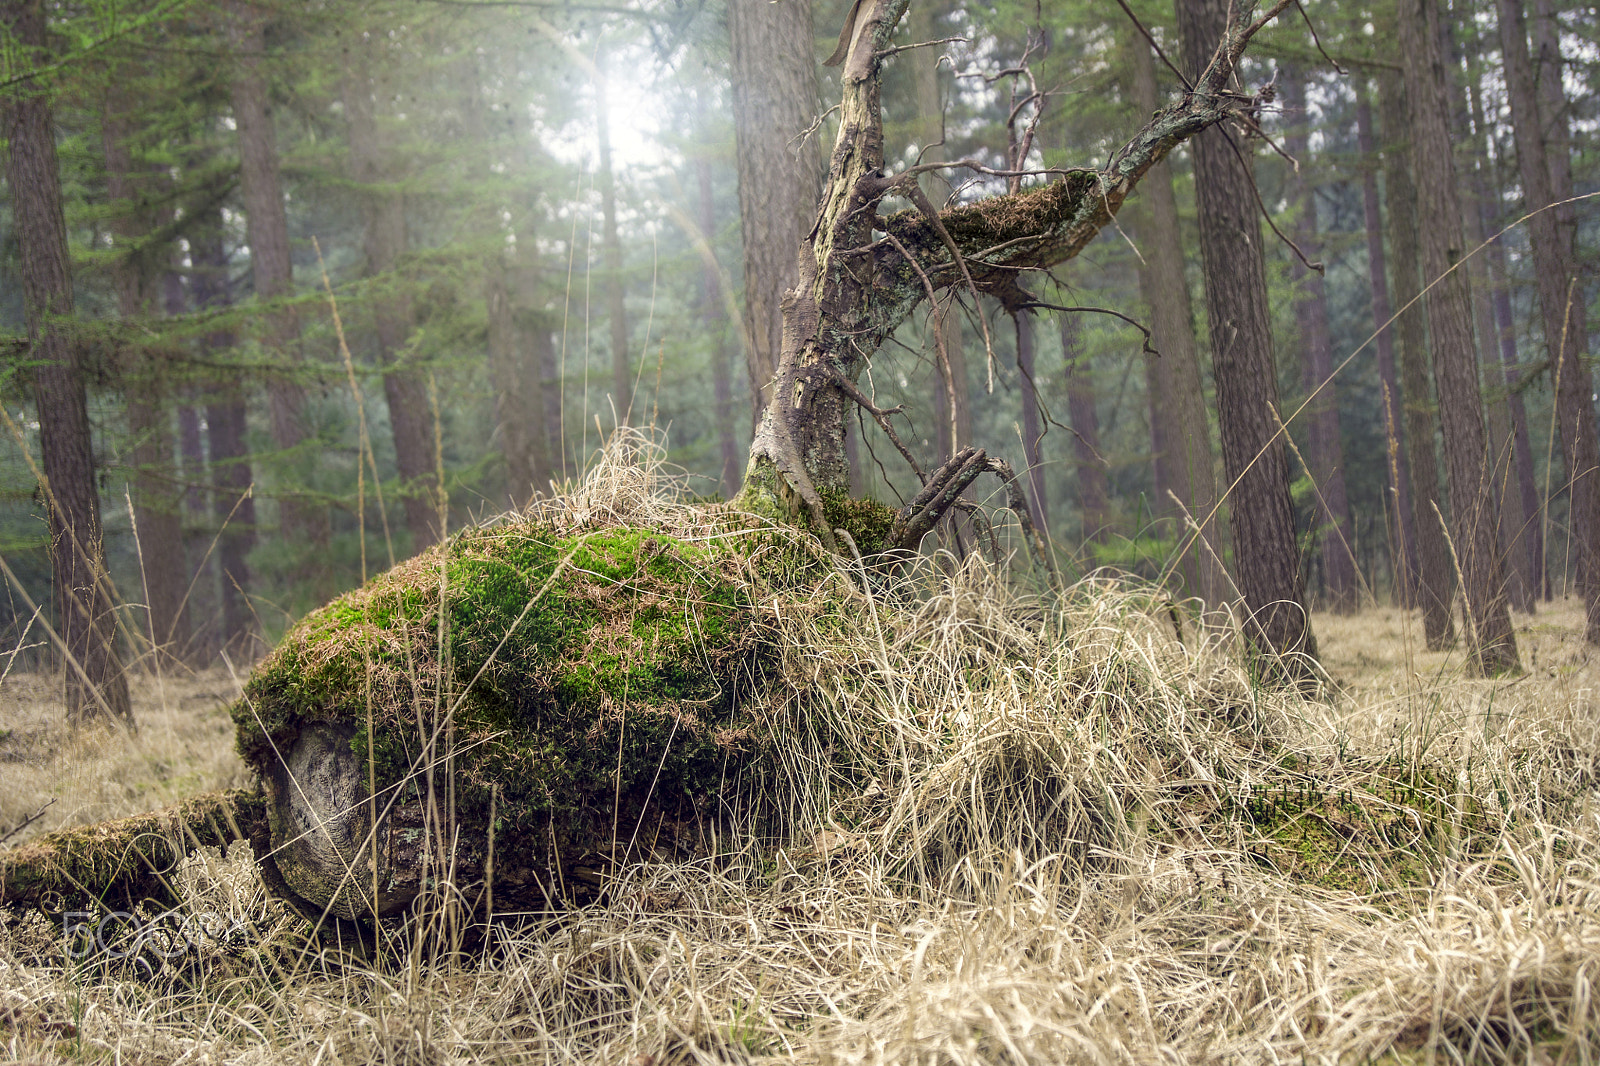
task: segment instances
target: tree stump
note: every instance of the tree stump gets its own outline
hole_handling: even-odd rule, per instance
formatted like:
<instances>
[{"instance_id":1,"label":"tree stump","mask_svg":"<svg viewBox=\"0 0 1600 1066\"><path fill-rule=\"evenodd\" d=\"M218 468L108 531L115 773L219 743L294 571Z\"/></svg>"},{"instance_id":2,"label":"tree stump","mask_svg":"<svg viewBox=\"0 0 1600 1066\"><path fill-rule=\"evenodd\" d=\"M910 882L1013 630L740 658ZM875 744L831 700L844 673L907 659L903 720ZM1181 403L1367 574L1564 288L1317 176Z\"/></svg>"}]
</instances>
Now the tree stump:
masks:
<instances>
[{"instance_id":1,"label":"tree stump","mask_svg":"<svg viewBox=\"0 0 1600 1066\"><path fill-rule=\"evenodd\" d=\"M761 624L748 534L681 539L657 530L624 526L572 531L520 520L464 532L305 617L258 668L233 710L241 753L265 782L274 864L296 901L345 919L393 914L428 892L453 887L468 905L542 910L592 891L612 863L704 851L725 819L751 813L733 797L764 745L763 686L776 660Z\"/></svg>"}]
</instances>

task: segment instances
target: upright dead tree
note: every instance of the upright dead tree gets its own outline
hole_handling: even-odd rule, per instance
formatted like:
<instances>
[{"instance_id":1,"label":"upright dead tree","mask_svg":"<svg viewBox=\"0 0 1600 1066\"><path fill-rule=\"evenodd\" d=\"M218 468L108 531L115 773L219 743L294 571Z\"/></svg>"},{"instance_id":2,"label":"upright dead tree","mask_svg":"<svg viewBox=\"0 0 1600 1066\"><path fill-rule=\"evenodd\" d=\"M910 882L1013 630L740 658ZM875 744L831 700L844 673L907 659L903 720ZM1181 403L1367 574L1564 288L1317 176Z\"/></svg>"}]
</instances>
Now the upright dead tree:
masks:
<instances>
[{"instance_id":1,"label":"upright dead tree","mask_svg":"<svg viewBox=\"0 0 1600 1066\"><path fill-rule=\"evenodd\" d=\"M1211 59L1180 103L1154 116L1104 167L1061 170L1059 179L941 211L917 187L918 174L937 166L996 173L976 161L925 165L885 174L879 73L908 0L862 0L841 33L835 57L842 65L839 128L820 205L799 250L799 280L785 300L783 340L773 395L754 437L741 503L781 518L807 518L825 543L835 544L825 498L850 492L844 428L853 405L861 404L880 426L890 427L888 413L874 407L854 383L873 353L917 305L951 287L987 293L1011 310L1035 303L1018 285L1018 270L1062 263L1079 253L1110 220L1143 176L1174 147L1246 105L1234 88L1236 65L1248 41L1290 1L1276 0L1263 13L1257 4L1235 5L1236 19L1218 28ZM1013 486L1021 513L1027 510L1009 466L969 447L927 477L923 490L900 514L890 537L899 547L912 549L978 475L991 469ZM885 217L877 209L890 192L909 197L916 208Z\"/></svg>"}]
</instances>

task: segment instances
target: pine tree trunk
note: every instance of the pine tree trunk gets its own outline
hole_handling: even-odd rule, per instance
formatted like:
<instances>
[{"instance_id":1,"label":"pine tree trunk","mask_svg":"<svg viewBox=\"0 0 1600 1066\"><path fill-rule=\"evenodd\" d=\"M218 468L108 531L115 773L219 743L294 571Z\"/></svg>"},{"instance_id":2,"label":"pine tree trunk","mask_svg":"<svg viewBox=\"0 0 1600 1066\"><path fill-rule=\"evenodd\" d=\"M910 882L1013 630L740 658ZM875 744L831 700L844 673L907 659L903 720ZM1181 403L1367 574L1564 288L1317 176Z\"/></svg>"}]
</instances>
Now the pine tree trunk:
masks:
<instances>
[{"instance_id":1,"label":"pine tree trunk","mask_svg":"<svg viewBox=\"0 0 1600 1066\"><path fill-rule=\"evenodd\" d=\"M1184 512L1201 530L1200 538L1185 553L1180 566L1185 592L1213 605L1227 597L1227 577L1219 562L1227 549L1222 527L1215 517L1218 501L1212 445L1177 208L1170 164L1163 162L1151 169L1134 204L1134 230L1143 254L1139 267L1140 294L1150 307L1152 342L1160 357L1146 357L1147 379L1151 384L1151 416L1157 512L1179 519L1180 540L1188 536L1180 518ZM1129 42L1135 102L1141 114L1152 114L1160 104L1153 55L1142 37ZM1181 508L1173 506L1169 492L1176 496Z\"/></svg>"},{"instance_id":2,"label":"pine tree trunk","mask_svg":"<svg viewBox=\"0 0 1600 1066\"><path fill-rule=\"evenodd\" d=\"M1585 361L1589 348L1584 291L1577 270L1571 231L1565 224L1563 208L1535 213L1528 224L1546 346L1556 380L1556 406L1570 505L1569 527L1576 551L1579 585L1586 611L1586 640L1600 644L1600 469L1600 443L1595 424L1592 374ZM1571 193L1557 186L1558 179L1570 182L1570 160L1565 157L1564 138L1557 136L1545 143L1539 93L1529 55L1521 0L1498 0L1498 11L1518 163L1527 211L1535 211ZM1540 48L1546 111L1558 106L1548 87L1559 74L1559 56L1548 55Z\"/></svg>"},{"instance_id":3,"label":"pine tree trunk","mask_svg":"<svg viewBox=\"0 0 1600 1066\"><path fill-rule=\"evenodd\" d=\"M1268 666L1296 677L1304 672L1297 654L1316 656L1316 643L1309 624L1297 544L1286 449L1281 437L1276 373L1260 229L1251 170L1229 139L1239 140L1223 125L1197 135L1193 148L1203 264L1224 465L1230 484L1230 520L1237 578L1249 620L1248 638L1260 653L1285 657ZM1184 64L1194 78L1212 61L1215 44L1227 26L1228 0L1178 0L1178 17Z\"/></svg>"},{"instance_id":4,"label":"pine tree trunk","mask_svg":"<svg viewBox=\"0 0 1600 1066\"><path fill-rule=\"evenodd\" d=\"M523 390L524 372L520 364L513 308L502 254L497 252L490 255L485 270L485 290L487 337L490 378L495 391L494 399L500 451L505 461L506 501L513 510L521 511L530 501L536 484L531 451L531 431L536 427L530 423Z\"/></svg>"},{"instance_id":5,"label":"pine tree trunk","mask_svg":"<svg viewBox=\"0 0 1600 1066\"><path fill-rule=\"evenodd\" d=\"M1315 488L1314 526L1320 533L1320 552L1328 589L1329 608L1336 613L1352 613L1359 605L1357 569L1344 468L1336 382L1332 380L1333 361L1324 278L1320 272L1308 270L1297 256L1291 266L1292 277L1303 291L1295 306L1301 349L1302 386L1310 399L1307 408L1310 472ZM1291 69L1285 75L1283 96L1291 127L1285 138L1286 149L1304 166L1310 163L1309 142L1304 123L1306 94L1303 72ZM1314 188L1301 172L1294 178L1300 204L1295 240L1307 257L1315 260L1321 255Z\"/></svg>"},{"instance_id":6,"label":"pine tree trunk","mask_svg":"<svg viewBox=\"0 0 1600 1066\"><path fill-rule=\"evenodd\" d=\"M1515 475L1524 521L1517 543L1526 558L1525 569L1536 598L1551 599L1551 590L1545 558L1544 533L1526 407L1521 390L1523 380L1516 340L1516 327L1511 304L1509 273L1503 241L1496 239L1487 249L1500 358L1507 391L1507 404L1511 420L1516 469ZM1485 228L1492 232L1500 226L1499 218L1491 217L1485 220Z\"/></svg>"},{"instance_id":7,"label":"pine tree trunk","mask_svg":"<svg viewBox=\"0 0 1600 1066\"><path fill-rule=\"evenodd\" d=\"M795 251L813 223L822 176L815 144L798 140L816 116L818 100L810 0L728 0L727 13L731 44L731 72L744 268L744 306L747 366L754 427L770 399L782 343L782 302L785 293L799 278Z\"/></svg>"},{"instance_id":8,"label":"pine tree trunk","mask_svg":"<svg viewBox=\"0 0 1600 1066\"><path fill-rule=\"evenodd\" d=\"M57 631L64 645L66 718L74 726L106 718L133 724L127 682L116 645L116 626L102 546L102 528L81 351L73 327L73 292L51 103L38 86L16 86L0 113L7 150L6 175L10 190L13 234L20 251L23 304L27 324L32 391L39 423ZM42 0L20 0L0 8L0 17L17 44L43 59L47 53L46 15Z\"/></svg>"},{"instance_id":9,"label":"pine tree trunk","mask_svg":"<svg viewBox=\"0 0 1600 1066\"><path fill-rule=\"evenodd\" d=\"M250 662L258 652L256 619L248 601L253 581L247 558L256 545L257 531L252 470L247 442L247 392L235 377L227 375L209 385L206 412L207 433L214 490L212 505L218 528L216 552L220 583L221 628L220 645L231 656ZM214 310L229 306L233 300L228 285L229 262L220 207L214 205L198 219L190 234L194 272L194 301L199 310ZM208 355L217 357L235 347L235 337L227 331L206 333L200 344Z\"/></svg>"},{"instance_id":10,"label":"pine tree trunk","mask_svg":"<svg viewBox=\"0 0 1600 1066\"><path fill-rule=\"evenodd\" d=\"M1425 647L1434 651L1448 646L1455 640L1451 605L1455 580L1441 515L1447 513L1440 495L1432 387L1427 353L1426 310L1421 303L1421 257L1416 194L1407 145L1411 132L1410 111L1399 74L1385 71L1380 84L1380 102L1385 140L1384 165L1394 266L1395 301L1401 309L1397 322L1408 467L1413 491L1413 526L1416 536L1418 564L1418 596L1423 612Z\"/></svg>"},{"instance_id":11,"label":"pine tree trunk","mask_svg":"<svg viewBox=\"0 0 1600 1066\"><path fill-rule=\"evenodd\" d=\"M1082 527L1082 537L1085 542L1103 542L1111 531L1108 482L1104 459L1100 449L1099 424L1091 370L1081 342L1081 323L1076 314L1060 313L1059 320L1064 379L1075 461L1075 476Z\"/></svg>"},{"instance_id":12,"label":"pine tree trunk","mask_svg":"<svg viewBox=\"0 0 1600 1066\"><path fill-rule=\"evenodd\" d=\"M1402 51L1411 58L1404 70L1412 116L1411 159L1416 172L1423 272L1433 286L1425 298L1451 498L1451 534L1460 570L1473 659L1480 673L1491 675L1519 669L1515 640L1506 603L1471 316L1471 293L1467 272L1452 269L1464 253L1461 214L1449 130L1448 73L1441 49L1437 0L1401 0L1398 18Z\"/></svg>"},{"instance_id":13,"label":"pine tree trunk","mask_svg":"<svg viewBox=\"0 0 1600 1066\"><path fill-rule=\"evenodd\" d=\"M1521 382L1504 244L1495 234L1502 223L1496 210L1495 179L1483 140L1488 129L1478 84L1468 83L1472 125L1479 132L1472 145L1475 168L1474 195L1477 205L1478 234L1494 238L1485 251L1487 289L1492 315L1484 346L1486 380L1501 380L1505 383L1504 404L1509 436L1508 456L1496 458L1508 468L1495 476L1502 489L1502 548L1508 555L1508 576L1512 575L1513 605L1532 614L1538 599L1547 595L1544 561L1543 532L1525 404L1519 388ZM1490 374L1489 368L1498 364L1499 372Z\"/></svg>"},{"instance_id":14,"label":"pine tree trunk","mask_svg":"<svg viewBox=\"0 0 1600 1066\"><path fill-rule=\"evenodd\" d=\"M292 483L295 466L305 467L312 432L306 417L306 389L297 376L301 359L299 323L294 308L280 303L293 295L292 261L273 119L263 63L265 55L264 14L246 0L229 0L229 38L235 62L231 87L231 100L240 148L240 193L246 216L246 231L256 298L265 308L261 341L266 353L277 361L278 373L267 381L273 448L280 453L281 478ZM326 507L308 498L304 489L289 484L279 499L280 531L285 540L301 547L304 560L295 577L310 582L319 596L331 590L331 571L326 562L331 527Z\"/></svg>"},{"instance_id":15,"label":"pine tree trunk","mask_svg":"<svg viewBox=\"0 0 1600 1066\"><path fill-rule=\"evenodd\" d=\"M706 243L705 255L713 257L702 264L702 319L712 346L710 355L715 407L715 423L721 455L721 489L730 498L738 491L740 471L738 447L735 435L729 326L719 273L714 259L713 240L717 230L711 162L707 155L702 153L695 158L699 213L699 229ZM703 114L703 105L697 93L697 110Z\"/></svg>"},{"instance_id":16,"label":"pine tree trunk","mask_svg":"<svg viewBox=\"0 0 1600 1066\"><path fill-rule=\"evenodd\" d=\"M108 195L113 202L114 265L112 270L120 318L131 326L120 362L127 404L133 507L144 604L143 634L152 644L152 667L173 667L183 662L189 646L189 617L186 609L187 571L184 558L180 493L176 486L171 398L166 387L172 375L164 366L166 351L131 339L148 332L134 325L158 313L167 249L139 245L154 227L152 172L138 173L133 153L134 120L125 97L109 93L101 125Z\"/></svg>"},{"instance_id":17,"label":"pine tree trunk","mask_svg":"<svg viewBox=\"0 0 1600 1066\"><path fill-rule=\"evenodd\" d=\"M1024 451L1035 523L1048 540L1049 534L1049 512L1041 450L1042 432L1040 422L1040 409L1037 388L1034 321L1031 312L1021 311L1013 316L1016 333L1017 355L1022 401L1022 424Z\"/></svg>"},{"instance_id":18,"label":"pine tree trunk","mask_svg":"<svg viewBox=\"0 0 1600 1066\"><path fill-rule=\"evenodd\" d=\"M1393 308L1389 298L1387 260L1385 255L1377 173L1380 166L1365 78L1355 79L1358 147L1362 157L1363 206L1372 312L1376 333L1375 352L1384 403L1382 424L1386 439L1386 474L1389 491L1386 510L1395 602L1408 609L1420 601L1415 590L1420 579L1415 528L1400 385L1396 370L1394 346Z\"/></svg>"},{"instance_id":19,"label":"pine tree trunk","mask_svg":"<svg viewBox=\"0 0 1600 1066\"><path fill-rule=\"evenodd\" d=\"M406 215L401 180L379 127L376 99L380 86L373 77L365 55L355 57L345 79L344 99L349 141L351 177L360 186L364 217L365 278L377 279L372 303L377 366L381 369L401 486L400 493L414 552L420 552L440 540L440 504L435 451L435 431L424 374L406 359L404 351L411 337L414 316L407 283L397 269L408 244Z\"/></svg>"},{"instance_id":20,"label":"pine tree trunk","mask_svg":"<svg viewBox=\"0 0 1600 1066\"><path fill-rule=\"evenodd\" d=\"M599 163L596 177L601 197L602 213L603 281L609 325L612 371L612 400L618 425L627 424L635 419L632 410L634 381L629 356L629 332L626 316L622 250L617 229L615 176L613 169L609 122L608 81L605 74L605 58L601 55L594 81Z\"/></svg>"}]
</instances>

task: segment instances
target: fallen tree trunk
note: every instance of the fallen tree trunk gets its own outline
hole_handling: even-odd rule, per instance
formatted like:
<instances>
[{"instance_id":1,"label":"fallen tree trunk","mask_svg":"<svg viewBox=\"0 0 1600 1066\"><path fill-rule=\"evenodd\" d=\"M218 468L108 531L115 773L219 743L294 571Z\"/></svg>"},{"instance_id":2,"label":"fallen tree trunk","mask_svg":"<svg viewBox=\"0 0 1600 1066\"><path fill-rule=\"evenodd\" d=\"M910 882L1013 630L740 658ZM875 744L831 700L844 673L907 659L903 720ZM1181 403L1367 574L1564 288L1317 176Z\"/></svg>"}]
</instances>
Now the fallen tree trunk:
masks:
<instances>
[{"instance_id":1,"label":"fallen tree trunk","mask_svg":"<svg viewBox=\"0 0 1600 1066\"><path fill-rule=\"evenodd\" d=\"M170 877L180 860L202 845L224 848L236 840L248 840L258 856L270 851L266 797L258 791L231 790L198 795L168 808L126 818L48 833L0 854L0 904L40 906L52 912L94 901L103 907L131 910L148 899L165 905L178 902Z\"/></svg>"}]
</instances>

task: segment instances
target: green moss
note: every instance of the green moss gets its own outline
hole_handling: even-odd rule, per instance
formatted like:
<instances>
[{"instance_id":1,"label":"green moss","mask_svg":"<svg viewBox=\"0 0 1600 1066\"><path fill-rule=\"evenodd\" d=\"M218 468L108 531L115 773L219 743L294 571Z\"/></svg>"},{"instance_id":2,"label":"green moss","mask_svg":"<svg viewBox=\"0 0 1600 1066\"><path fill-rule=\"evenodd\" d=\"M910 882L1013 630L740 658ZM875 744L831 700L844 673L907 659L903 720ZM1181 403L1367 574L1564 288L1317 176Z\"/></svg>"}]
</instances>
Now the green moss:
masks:
<instances>
[{"instance_id":1,"label":"green moss","mask_svg":"<svg viewBox=\"0 0 1600 1066\"><path fill-rule=\"evenodd\" d=\"M371 759L380 789L406 780L442 707L453 706L458 806L464 811L487 807L494 787L500 823L512 826L559 811L576 812L657 781L656 802L685 813L709 801L730 759L736 762L753 750L751 721L742 706L739 680L760 674L760 651L751 635L752 585L735 550L677 540L653 530L621 527L565 536L525 523L467 531L305 618L258 669L234 711L241 753L255 769L266 771L309 720L353 724L353 746L362 760ZM366 740L370 702L374 740Z\"/></svg>"},{"instance_id":2,"label":"green moss","mask_svg":"<svg viewBox=\"0 0 1600 1066\"><path fill-rule=\"evenodd\" d=\"M867 497L853 497L846 493L826 490L821 493L826 518L832 527L847 530L865 559L880 554L890 547L889 533L897 514L896 510Z\"/></svg>"},{"instance_id":3,"label":"green moss","mask_svg":"<svg viewBox=\"0 0 1600 1066\"><path fill-rule=\"evenodd\" d=\"M1439 856L1450 851L1473 853L1492 844L1502 830L1468 797L1452 795L1445 781L1433 770L1380 763L1358 768L1359 773L1338 772L1320 760L1289 754L1279 760L1280 775L1256 788L1242 804L1230 804L1222 811L1228 819L1246 823L1258 839L1257 858L1289 877L1336 890L1374 892L1428 885ZM1351 782L1348 786L1329 784L1341 780Z\"/></svg>"}]
</instances>

